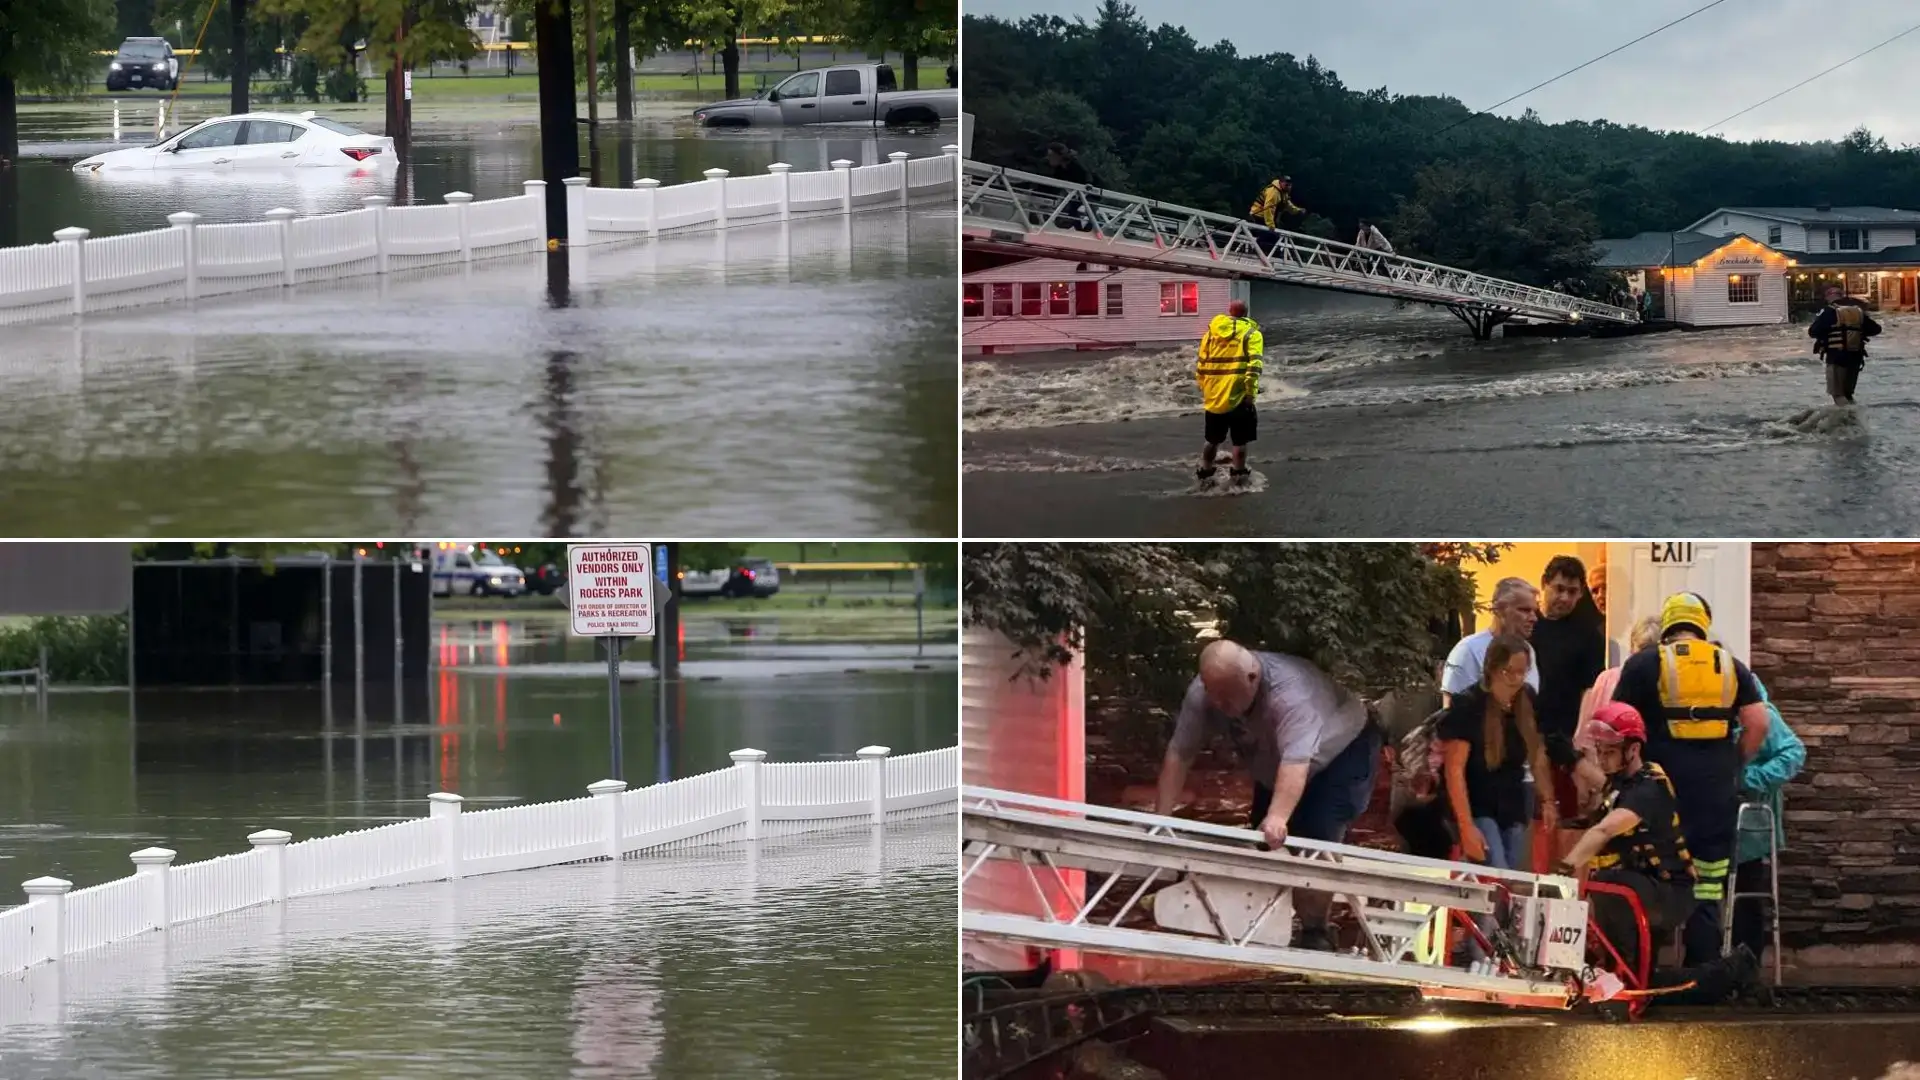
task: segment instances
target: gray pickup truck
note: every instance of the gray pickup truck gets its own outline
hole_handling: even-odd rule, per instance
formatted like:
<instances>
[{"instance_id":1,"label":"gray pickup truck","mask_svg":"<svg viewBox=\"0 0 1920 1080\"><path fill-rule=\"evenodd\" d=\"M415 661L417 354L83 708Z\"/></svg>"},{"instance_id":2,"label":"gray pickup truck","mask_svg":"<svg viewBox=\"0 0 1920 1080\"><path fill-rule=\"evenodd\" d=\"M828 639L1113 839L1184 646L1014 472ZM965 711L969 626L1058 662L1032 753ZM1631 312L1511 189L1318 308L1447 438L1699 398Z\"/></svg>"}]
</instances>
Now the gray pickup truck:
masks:
<instances>
[{"instance_id":1,"label":"gray pickup truck","mask_svg":"<svg viewBox=\"0 0 1920 1080\"><path fill-rule=\"evenodd\" d=\"M766 127L837 123L875 123L891 125L931 125L958 117L960 96L957 88L908 91L897 90L893 71L889 65L868 63L836 66L799 72L754 97L718 102L695 109L693 118L703 127Z\"/></svg>"}]
</instances>

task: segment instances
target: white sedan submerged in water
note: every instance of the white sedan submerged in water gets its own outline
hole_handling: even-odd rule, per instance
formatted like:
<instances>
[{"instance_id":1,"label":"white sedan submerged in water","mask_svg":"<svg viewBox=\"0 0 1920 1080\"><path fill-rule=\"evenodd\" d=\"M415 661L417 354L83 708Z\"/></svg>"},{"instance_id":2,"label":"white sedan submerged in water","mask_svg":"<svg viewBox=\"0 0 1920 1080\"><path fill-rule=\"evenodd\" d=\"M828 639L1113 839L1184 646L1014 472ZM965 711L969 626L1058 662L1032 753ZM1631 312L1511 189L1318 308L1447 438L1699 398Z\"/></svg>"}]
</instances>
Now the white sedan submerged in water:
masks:
<instances>
[{"instance_id":1,"label":"white sedan submerged in water","mask_svg":"<svg viewBox=\"0 0 1920 1080\"><path fill-rule=\"evenodd\" d=\"M110 151L77 162L75 171L86 172L133 170L240 170L302 168L361 170L397 165L393 139L371 135L343 123L307 112L299 114L253 113L213 118L151 145Z\"/></svg>"}]
</instances>

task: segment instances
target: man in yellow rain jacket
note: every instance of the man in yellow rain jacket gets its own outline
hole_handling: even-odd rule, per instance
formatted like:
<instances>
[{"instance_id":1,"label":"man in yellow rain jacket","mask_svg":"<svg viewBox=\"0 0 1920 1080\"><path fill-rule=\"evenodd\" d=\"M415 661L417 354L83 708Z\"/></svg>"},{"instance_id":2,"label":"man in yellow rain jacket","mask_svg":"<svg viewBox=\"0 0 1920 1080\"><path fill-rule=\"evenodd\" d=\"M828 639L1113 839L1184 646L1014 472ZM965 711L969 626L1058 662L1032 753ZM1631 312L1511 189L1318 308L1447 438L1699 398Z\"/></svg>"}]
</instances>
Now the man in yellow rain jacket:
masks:
<instances>
[{"instance_id":1,"label":"man in yellow rain jacket","mask_svg":"<svg viewBox=\"0 0 1920 1080\"><path fill-rule=\"evenodd\" d=\"M1255 405L1259 376L1263 368L1263 338L1258 324L1247 317L1248 309L1244 301L1231 301L1227 314L1215 315L1199 345L1196 372L1205 411L1205 446L1197 476L1204 481L1216 474L1214 462L1221 441L1232 440L1231 477L1237 480L1247 478L1246 445L1257 437Z\"/></svg>"},{"instance_id":2,"label":"man in yellow rain jacket","mask_svg":"<svg viewBox=\"0 0 1920 1080\"><path fill-rule=\"evenodd\" d=\"M1286 216L1303 214L1303 210L1290 200L1291 184L1289 177L1281 176L1273 179L1262 191L1249 210L1249 217L1264 223L1269 230L1275 228L1277 219Z\"/></svg>"}]
</instances>

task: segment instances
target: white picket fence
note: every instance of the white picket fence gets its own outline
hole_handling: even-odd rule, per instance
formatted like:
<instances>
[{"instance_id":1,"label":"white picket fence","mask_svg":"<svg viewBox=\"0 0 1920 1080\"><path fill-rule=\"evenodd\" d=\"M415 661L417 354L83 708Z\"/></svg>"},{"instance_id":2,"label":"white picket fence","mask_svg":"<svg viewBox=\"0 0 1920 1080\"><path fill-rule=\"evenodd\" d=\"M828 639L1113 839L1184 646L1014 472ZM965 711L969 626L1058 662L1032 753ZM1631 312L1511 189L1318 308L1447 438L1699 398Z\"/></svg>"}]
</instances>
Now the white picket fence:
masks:
<instances>
[{"instance_id":1,"label":"white picket fence","mask_svg":"<svg viewBox=\"0 0 1920 1080\"><path fill-rule=\"evenodd\" d=\"M623 781L597 781L584 798L464 813L459 794L432 793L428 817L293 843L288 831L268 829L247 836L253 850L174 867L174 851L153 846L133 853L134 875L76 891L65 880L43 876L23 883L28 903L0 911L0 976L179 924L299 897L463 877L738 841L956 810L959 776L958 747L894 757L886 746L861 748L855 761L767 764L765 751L746 749L732 753L733 767L631 791Z\"/></svg>"},{"instance_id":2,"label":"white picket fence","mask_svg":"<svg viewBox=\"0 0 1920 1080\"><path fill-rule=\"evenodd\" d=\"M545 250L545 181L526 181L522 195L476 202L468 192L449 192L443 205L393 206L387 196L366 196L364 209L301 218L293 209L269 210L263 223L200 224L200 215L185 211L168 215L168 229L97 238L81 227L55 231L55 242L0 249L0 324L201 298L240 291L451 264ZM733 177L724 169L708 169L701 180L664 187L655 179L638 179L632 188L592 188L585 177L566 178L569 244L583 246L789 219L801 215L903 206L929 194L956 197L960 148L948 145L940 156L913 159L905 152L890 153L888 163L863 166L836 159L828 171L793 173L788 163L771 164L766 175Z\"/></svg>"}]
</instances>

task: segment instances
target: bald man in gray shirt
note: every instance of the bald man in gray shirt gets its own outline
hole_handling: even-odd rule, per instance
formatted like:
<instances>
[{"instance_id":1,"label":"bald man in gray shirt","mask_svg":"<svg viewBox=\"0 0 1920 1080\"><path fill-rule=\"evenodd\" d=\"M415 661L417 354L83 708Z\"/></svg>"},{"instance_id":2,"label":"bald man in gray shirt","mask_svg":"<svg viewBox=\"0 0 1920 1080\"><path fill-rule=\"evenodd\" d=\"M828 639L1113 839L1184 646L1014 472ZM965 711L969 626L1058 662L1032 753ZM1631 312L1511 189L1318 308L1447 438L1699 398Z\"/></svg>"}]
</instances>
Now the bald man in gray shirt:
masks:
<instances>
[{"instance_id":1,"label":"bald man in gray shirt","mask_svg":"<svg viewBox=\"0 0 1920 1080\"><path fill-rule=\"evenodd\" d=\"M1244 723L1243 742L1237 748L1254 781L1249 823L1277 850L1290 836L1338 843L1370 802L1381 750L1381 734L1371 722L1364 702L1308 660L1277 653L1252 651L1228 640L1211 642L1201 653L1199 674L1188 689L1161 768L1156 812L1170 814L1182 791L1191 762L1214 734L1235 729L1235 719ZM1301 947L1332 948L1325 921L1331 898L1302 891L1295 902L1302 926Z\"/></svg>"}]
</instances>

